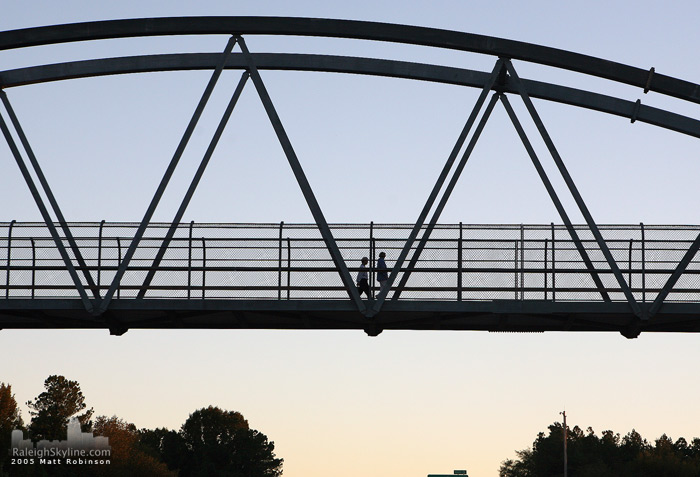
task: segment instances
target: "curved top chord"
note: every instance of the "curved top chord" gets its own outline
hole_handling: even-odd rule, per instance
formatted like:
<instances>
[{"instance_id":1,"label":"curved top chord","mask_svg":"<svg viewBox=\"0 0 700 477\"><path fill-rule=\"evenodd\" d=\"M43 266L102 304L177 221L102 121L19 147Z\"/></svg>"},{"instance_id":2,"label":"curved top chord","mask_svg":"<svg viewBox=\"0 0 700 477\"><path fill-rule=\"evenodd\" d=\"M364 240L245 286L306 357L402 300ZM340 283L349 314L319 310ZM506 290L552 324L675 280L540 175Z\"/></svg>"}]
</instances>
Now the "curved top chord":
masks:
<instances>
[{"instance_id":1,"label":"curved top chord","mask_svg":"<svg viewBox=\"0 0 700 477\"><path fill-rule=\"evenodd\" d=\"M149 36L218 34L253 35L289 35L359 39L410 44L473 52L536 63L569 70L635 86L700 104L700 85L643 69L595 57L550 47L476 34L431 28L373 22L329 19L282 17L170 17L90 22L31 28L0 32L0 50L80 41Z\"/></svg>"},{"instance_id":2,"label":"curved top chord","mask_svg":"<svg viewBox=\"0 0 700 477\"><path fill-rule=\"evenodd\" d=\"M381 76L442 83L479 88L483 88L488 79L488 73L460 68L392 60L325 55L274 53L258 53L253 55L258 69L330 72ZM78 61L0 71L0 86L7 88L53 81L122 74L185 70L212 70L219 60L219 55L211 53L188 53L137 56ZM601 94L554 84L524 79L523 81L532 97L584 108L636 120L692 136L700 138L700 120L645 105L637 105L633 102ZM232 54L224 67L228 69L246 69L246 64L242 54ZM518 93L508 78L503 86L504 92Z\"/></svg>"}]
</instances>

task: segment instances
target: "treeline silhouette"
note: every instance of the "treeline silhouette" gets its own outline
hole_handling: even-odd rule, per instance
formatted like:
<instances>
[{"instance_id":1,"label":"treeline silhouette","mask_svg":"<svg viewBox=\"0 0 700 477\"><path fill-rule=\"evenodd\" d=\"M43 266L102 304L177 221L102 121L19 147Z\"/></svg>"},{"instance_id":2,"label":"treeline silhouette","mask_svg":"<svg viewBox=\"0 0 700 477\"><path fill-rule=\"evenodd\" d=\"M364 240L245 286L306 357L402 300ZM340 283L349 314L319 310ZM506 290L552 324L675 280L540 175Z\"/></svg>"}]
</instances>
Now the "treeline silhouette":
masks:
<instances>
[{"instance_id":1,"label":"treeline silhouette","mask_svg":"<svg viewBox=\"0 0 700 477\"><path fill-rule=\"evenodd\" d=\"M115 416L98 416L93 419L94 409L88 409L79 383L54 374L44 381L45 392L25 404L30 408L31 421L25 426L10 384L0 382L0 476L101 476L178 476L277 477L282 474L283 459L275 457L273 442L260 432L251 428L242 414L212 406L195 410L177 431L164 428L150 429L137 429L135 425ZM111 451L108 462L76 464L67 464L64 459L52 457L45 459L15 459L10 452L12 430L22 429L24 439L39 440L66 440L68 423L71 418L77 418L83 431L108 438Z\"/></svg>"},{"instance_id":2,"label":"treeline silhouette","mask_svg":"<svg viewBox=\"0 0 700 477\"><path fill-rule=\"evenodd\" d=\"M675 441L665 434L651 443L634 430L623 436L610 430L603 431L599 438L589 426L585 432L577 426L571 428L567 427L567 449L568 463L567 468L569 477L700 477L700 438L695 438L690 442L681 437ZM530 448L516 452L517 459L502 462L499 472L500 477L555 477L564 475L564 429L562 423L554 423L548 427L548 434L540 432Z\"/></svg>"}]
</instances>

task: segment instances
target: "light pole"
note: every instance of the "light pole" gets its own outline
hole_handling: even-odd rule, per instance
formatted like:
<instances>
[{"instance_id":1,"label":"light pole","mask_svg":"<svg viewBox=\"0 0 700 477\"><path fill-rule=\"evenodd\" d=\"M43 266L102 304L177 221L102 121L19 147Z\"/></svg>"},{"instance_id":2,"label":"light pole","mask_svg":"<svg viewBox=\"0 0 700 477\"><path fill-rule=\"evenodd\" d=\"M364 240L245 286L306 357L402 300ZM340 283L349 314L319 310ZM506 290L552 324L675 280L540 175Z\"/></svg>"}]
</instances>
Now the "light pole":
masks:
<instances>
[{"instance_id":1,"label":"light pole","mask_svg":"<svg viewBox=\"0 0 700 477\"><path fill-rule=\"evenodd\" d=\"M567 446L567 431L566 416L566 412L564 411L559 413L563 416L564 439L564 477L568 477Z\"/></svg>"}]
</instances>

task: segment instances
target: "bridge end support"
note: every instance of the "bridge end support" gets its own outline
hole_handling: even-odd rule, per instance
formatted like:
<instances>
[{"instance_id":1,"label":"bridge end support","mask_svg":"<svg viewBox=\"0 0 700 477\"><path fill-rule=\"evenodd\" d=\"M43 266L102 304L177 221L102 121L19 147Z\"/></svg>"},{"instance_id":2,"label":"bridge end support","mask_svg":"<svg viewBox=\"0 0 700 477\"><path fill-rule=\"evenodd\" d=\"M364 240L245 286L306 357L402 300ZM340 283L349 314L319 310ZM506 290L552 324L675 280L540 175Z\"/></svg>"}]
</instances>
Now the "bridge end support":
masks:
<instances>
[{"instance_id":1,"label":"bridge end support","mask_svg":"<svg viewBox=\"0 0 700 477\"><path fill-rule=\"evenodd\" d=\"M120 336L127 332L129 328L124 324L110 311L108 311L103 313L102 321L106 326L109 330L111 336Z\"/></svg>"},{"instance_id":2,"label":"bridge end support","mask_svg":"<svg viewBox=\"0 0 700 477\"><path fill-rule=\"evenodd\" d=\"M625 328L621 330L620 329L620 334L626 338L629 339L633 339L638 338L641 333L641 327L637 324L632 324Z\"/></svg>"},{"instance_id":3,"label":"bridge end support","mask_svg":"<svg viewBox=\"0 0 700 477\"><path fill-rule=\"evenodd\" d=\"M364 330L367 335L371 337L375 337L379 335L383 330L382 328L378 326L377 322L375 320L371 320L369 324L364 328Z\"/></svg>"},{"instance_id":4,"label":"bridge end support","mask_svg":"<svg viewBox=\"0 0 700 477\"><path fill-rule=\"evenodd\" d=\"M107 321L107 325L111 336L120 336L127 332L129 328L116 319L108 317L106 321Z\"/></svg>"},{"instance_id":5,"label":"bridge end support","mask_svg":"<svg viewBox=\"0 0 700 477\"><path fill-rule=\"evenodd\" d=\"M127 332L128 328L122 325L114 324L116 325L110 325L109 327L110 335L115 336L120 336Z\"/></svg>"}]
</instances>

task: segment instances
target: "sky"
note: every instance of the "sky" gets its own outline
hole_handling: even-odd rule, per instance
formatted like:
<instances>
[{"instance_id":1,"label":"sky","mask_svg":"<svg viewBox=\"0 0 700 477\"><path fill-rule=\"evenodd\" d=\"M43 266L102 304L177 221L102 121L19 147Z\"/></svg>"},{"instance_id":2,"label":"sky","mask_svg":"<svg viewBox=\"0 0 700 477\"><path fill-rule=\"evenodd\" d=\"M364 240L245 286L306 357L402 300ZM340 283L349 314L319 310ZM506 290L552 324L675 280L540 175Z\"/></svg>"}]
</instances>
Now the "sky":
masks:
<instances>
[{"instance_id":1,"label":"sky","mask_svg":"<svg viewBox=\"0 0 700 477\"><path fill-rule=\"evenodd\" d=\"M286 476L420 476L466 468L473 477L496 477L500 463L528 445L566 410L569 424L626 434L634 428L648 439L700 437L699 384L693 370L700 356L696 335L643 335L632 341L613 333L502 334L479 332L385 332L372 339L360 331L132 330L117 338L104 331L4 331L0 331L0 381L10 383L20 404L40 394L47 376L58 373L78 382L96 415L116 415L143 428L178 428L194 410L211 405L241 412L253 426L274 441ZM263 79L329 223L413 223L479 94L473 89L401 80L333 74L263 71ZM230 15L296 16L377 21L449 29L523 41L592 55L700 83L700 67L696 61L698 3L690 1L489 2L303 1L123 1L119 2L4 0L0 30L86 21L144 17ZM140 221L209 77L209 72L173 72L74 80L6 90L68 221ZM698 140L637 122L537 100L536 107L597 223L697 224ZM251 83L247 86L184 220L222 222L307 223L313 221ZM502 107L498 104L445 211L441 223L561 223ZM480 55L362 41L247 36L251 52L313 52L419 61L490 71L496 59ZM80 59L162 52L220 52L227 36L103 41L0 52L2 69ZM170 221L241 72L226 71L153 220ZM514 61L521 77L582 88L698 117L697 106L598 79ZM0 145L0 222L37 220L41 218L5 144ZM549 161L543 161L574 222L583 222ZM523 105L510 98L523 120Z\"/></svg>"}]
</instances>

